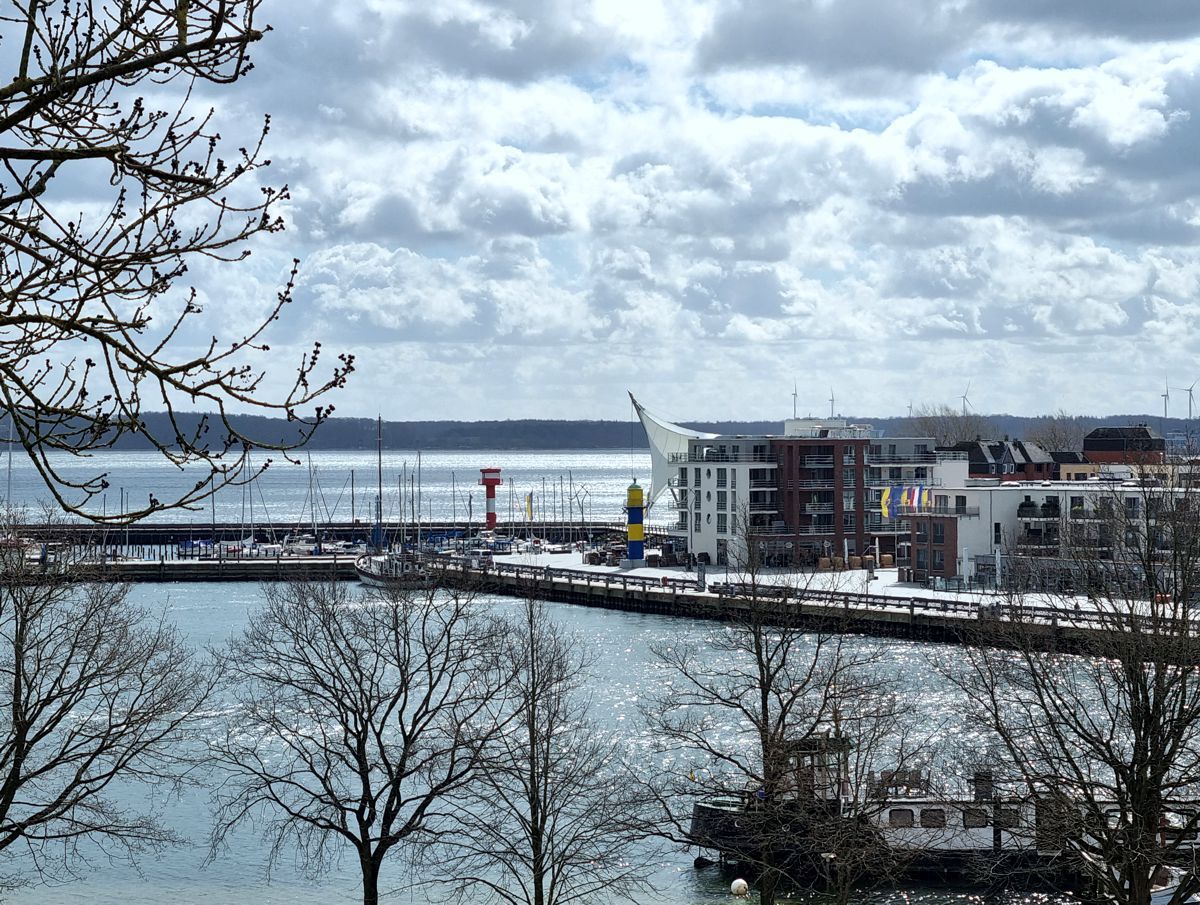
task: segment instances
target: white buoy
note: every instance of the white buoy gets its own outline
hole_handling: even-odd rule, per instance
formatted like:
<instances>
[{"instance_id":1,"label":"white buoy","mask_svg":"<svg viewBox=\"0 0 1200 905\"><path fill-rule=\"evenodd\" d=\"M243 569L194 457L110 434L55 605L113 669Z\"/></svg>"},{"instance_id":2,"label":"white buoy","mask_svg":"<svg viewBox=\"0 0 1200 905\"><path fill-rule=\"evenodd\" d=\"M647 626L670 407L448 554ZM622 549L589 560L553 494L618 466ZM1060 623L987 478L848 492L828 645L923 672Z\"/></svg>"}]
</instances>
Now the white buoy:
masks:
<instances>
[{"instance_id":1,"label":"white buoy","mask_svg":"<svg viewBox=\"0 0 1200 905\"><path fill-rule=\"evenodd\" d=\"M733 881L731 885L731 892L735 897L744 898L748 896L749 892L749 885L746 880L739 878Z\"/></svg>"}]
</instances>

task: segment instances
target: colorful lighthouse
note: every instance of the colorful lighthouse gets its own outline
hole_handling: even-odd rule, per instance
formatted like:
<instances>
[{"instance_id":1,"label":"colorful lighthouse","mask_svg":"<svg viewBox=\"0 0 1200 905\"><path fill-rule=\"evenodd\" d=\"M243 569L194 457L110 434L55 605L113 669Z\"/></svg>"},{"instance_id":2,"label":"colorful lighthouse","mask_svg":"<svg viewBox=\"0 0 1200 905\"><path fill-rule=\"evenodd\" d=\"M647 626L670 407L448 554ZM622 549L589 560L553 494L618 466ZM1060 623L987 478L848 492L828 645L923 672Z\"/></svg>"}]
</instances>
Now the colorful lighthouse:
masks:
<instances>
[{"instance_id":1,"label":"colorful lighthouse","mask_svg":"<svg viewBox=\"0 0 1200 905\"><path fill-rule=\"evenodd\" d=\"M627 558L620 564L625 568L637 568L645 565L644 544L644 492L635 479L628 489L626 506L627 516Z\"/></svg>"},{"instance_id":2,"label":"colorful lighthouse","mask_svg":"<svg viewBox=\"0 0 1200 905\"><path fill-rule=\"evenodd\" d=\"M486 508L486 530L494 531L497 523L496 506L496 488L503 483L500 477L501 468L490 467L481 469L481 479L479 483L485 488Z\"/></svg>"}]
</instances>

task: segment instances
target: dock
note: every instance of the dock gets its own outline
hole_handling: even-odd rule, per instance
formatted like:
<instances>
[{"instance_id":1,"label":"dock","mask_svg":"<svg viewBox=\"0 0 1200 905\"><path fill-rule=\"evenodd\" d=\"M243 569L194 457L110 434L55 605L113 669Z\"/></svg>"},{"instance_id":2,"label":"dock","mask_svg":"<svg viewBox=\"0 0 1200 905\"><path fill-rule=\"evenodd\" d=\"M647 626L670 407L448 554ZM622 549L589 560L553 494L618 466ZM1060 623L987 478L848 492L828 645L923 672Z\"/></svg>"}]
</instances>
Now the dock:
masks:
<instances>
[{"instance_id":1,"label":"dock","mask_svg":"<svg viewBox=\"0 0 1200 905\"><path fill-rule=\"evenodd\" d=\"M890 581L887 594L839 588L839 573L809 573L800 577L804 584L794 587L766 581L752 585L718 582L702 585L695 580L662 575L650 576L499 561L488 563L457 557L440 557L432 563L447 584L464 583L486 592L631 612L720 621L756 621L817 632L861 635L939 643L1010 647L1015 643L1014 624L1020 624L1020 642L1042 649L1073 653L1093 653L1113 636L1111 620L1102 613L1082 607L1054 605L1036 594L1022 597L972 592L932 592ZM1184 643L1176 653L1191 662L1200 662L1200 620L1194 620L1191 638L1172 637L1172 643ZM897 569L879 571L894 580Z\"/></svg>"},{"instance_id":2,"label":"dock","mask_svg":"<svg viewBox=\"0 0 1200 905\"><path fill-rule=\"evenodd\" d=\"M352 580L356 578L354 563L356 556L321 556L225 557L147 560L143 559L119 560L84 564L84 568L105 579L130 582L272 582L294 580Z\"/></svg>"}]
</instances>

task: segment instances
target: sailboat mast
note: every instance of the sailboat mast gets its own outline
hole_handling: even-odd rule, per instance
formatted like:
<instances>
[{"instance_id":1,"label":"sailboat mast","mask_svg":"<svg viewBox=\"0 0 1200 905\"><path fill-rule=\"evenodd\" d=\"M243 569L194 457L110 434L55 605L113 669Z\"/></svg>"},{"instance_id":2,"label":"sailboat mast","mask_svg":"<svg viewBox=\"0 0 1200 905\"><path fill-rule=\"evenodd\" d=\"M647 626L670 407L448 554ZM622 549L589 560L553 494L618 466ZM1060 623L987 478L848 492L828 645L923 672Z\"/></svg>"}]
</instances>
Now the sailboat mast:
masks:
<instances>
[{"instance_id":1,"label":"sailboat mast","mask_svg":"<svg viewBox=\"0 0 1200 905\"><path fill-rule=\"evenodd\" d=\"M375 502L375 524L373 534L373 546L380 552L383 548L382 507L382 423L381 416L377 416L377 494Z\"/></svg>"}]
</instances>

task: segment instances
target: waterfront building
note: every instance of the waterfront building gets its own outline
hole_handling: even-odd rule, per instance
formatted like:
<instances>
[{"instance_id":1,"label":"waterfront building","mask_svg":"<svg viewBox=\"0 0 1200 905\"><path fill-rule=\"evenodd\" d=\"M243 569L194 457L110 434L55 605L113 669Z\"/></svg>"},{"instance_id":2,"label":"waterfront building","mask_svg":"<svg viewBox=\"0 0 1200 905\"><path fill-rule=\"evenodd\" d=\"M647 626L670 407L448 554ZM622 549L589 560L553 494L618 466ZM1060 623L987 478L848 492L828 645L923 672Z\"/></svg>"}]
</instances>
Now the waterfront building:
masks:
<instances>
[{"instance_id":1,"label":"waterfront building","mask_svg":"<svg viewBox=\"0 0 1200 905\"><path fill-rule=\"evenodd\" d=\"M1131 465L1161 465L1166 463L1167 440L1147 424L1095 428L1083 439L1083 454L1088 462Z\"/></svg>"},{"instance_id":2,"label":"waterfront building","mask_svg":"<svg viewBox=\"0 0 1200 905\"><path fill-rule=\"evenodd\" d=\"M977 439L972 441L964 441L938 449L964 452L967 456L969 467L969 476L973 478L987 478L994 477L1004 481L1037 480L1054 479L1057 470L1055 459L1052 454L1035 442L1006 439L1002 440Z\"/></svg>"},{"instance_id":3,"label":"waterfront building","mask_svg":"<svg viewBox=\"0 0 1200 905\"><path fill-rule=\"evenodd\" d=\"M652 467L651 506L668 506L673 512L670 528L682 548L704 561L721 566L744 564L751 552L765 565L797 564L836 567L879 553L895 554L897 542L908 534L907 510L900 504L884 515L882 504L885 494L905 488L931 498L935 488L947 483L961 483L967 479L966 454L954 450L936 451L932 438L885 438L869 425L853 424L841 419L787 419L780 435L720 435L688 429L651 415L634 399L634 404L650 441Z\"/></svg>"}]
</instances>

